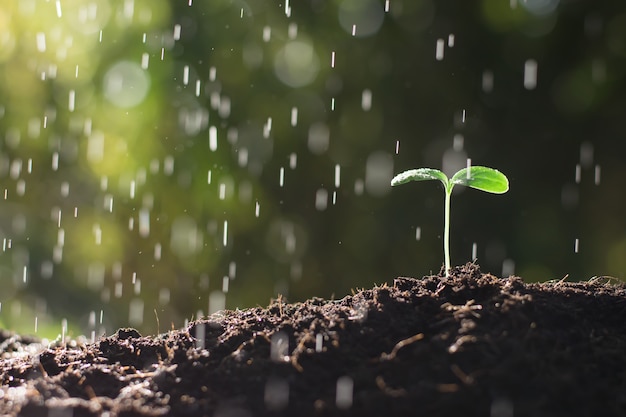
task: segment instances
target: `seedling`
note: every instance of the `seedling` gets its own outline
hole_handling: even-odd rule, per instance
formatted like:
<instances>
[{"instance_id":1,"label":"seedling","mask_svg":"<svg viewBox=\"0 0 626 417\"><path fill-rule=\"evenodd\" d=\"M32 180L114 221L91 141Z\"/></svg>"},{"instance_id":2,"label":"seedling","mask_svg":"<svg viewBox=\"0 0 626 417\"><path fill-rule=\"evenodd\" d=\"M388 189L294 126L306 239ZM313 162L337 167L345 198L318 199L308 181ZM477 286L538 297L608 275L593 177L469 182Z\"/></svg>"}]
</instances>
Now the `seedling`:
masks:
<instances>
[{"instance_id":1,"label":"seedling","mask_svg":"<svg viewBox=\"0 0 626 417\"><path fill-rule=\"evenodd\" d=\"M446 277L449 276L450 265L449 244L450 218L450 204L453 187L458 184L495 194L501 194L507 192L509 188L509 183L507 177L502 173L494 169L482 166L469 166L458 171L449 179L443 172L436 169L427 168L423 168L408 170L397 175L391 180L391 185L394 186L413 181L440 180L443 185L445 194L444 234L443 245L444 249L445 269Z\"/></svg>"}]
</instances>

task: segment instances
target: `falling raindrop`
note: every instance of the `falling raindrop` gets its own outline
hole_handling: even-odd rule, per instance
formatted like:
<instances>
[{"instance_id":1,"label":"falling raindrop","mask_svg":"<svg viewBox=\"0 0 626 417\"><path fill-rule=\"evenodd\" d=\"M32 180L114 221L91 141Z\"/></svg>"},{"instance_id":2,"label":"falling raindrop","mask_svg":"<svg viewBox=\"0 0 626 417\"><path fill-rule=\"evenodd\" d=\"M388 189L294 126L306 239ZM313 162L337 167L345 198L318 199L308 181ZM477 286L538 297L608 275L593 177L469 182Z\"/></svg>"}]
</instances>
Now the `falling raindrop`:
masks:
<instances>
[{"instance_id":1,"label":"falling raindrop","mask_svg":"<svg viewBox=\"0 0 626 417\"><path fill-rule=\"evenodd\" d=\"M150 235L150 214L149 210L145 209L141 209L139 212L139 235L144 238Z\"/></svg>"},{"instance_id":2,"label":"falling raindrop","mask_svg":"<svg viewBox=\"0 0 626 417\"><path fill-rule=\"evenodd\" d=\"M371 154L367 159L366 163L365 180L365 185L366 189L371 195L380 196L387 194L390 190L390 182L393 176L393 159L387 152L377 151Z\"/></svg>"},{"instance_id":3,"label":"falling raindrop","mask_svg":"<svg viewBox=\"0 0 626 417\"><path fill-rule=\"evenodd\" d=\"M322 352L323 348L323 336L321 333L317 333L316 335L315 342L315 352L320 353L318 352Z\"/></svg>"},{"instance_id":4,"label":"falling raindrop","mask_svg":"<svg viewBox=\"0 0 626 417\"><path fill-rule=\"evenodd\" d=\"M474 261L477 259L477 243L473 242L475 243L472 243L472 251L471 260Z\"/></svg>"},{"instance_id":5,"label":"falling raindrop","mask_svg":"<svg viewBox=\"0 0 626 417\"><path fill-rule=\"evenodd\" d=\"M143 325L144 315L144 301L140 298L136 298L131 300L129 304L129 323L133 326L137 327Z\"/></svg>"},{"instance_id":6,"label":"falling raindrop","mask_svg":"<svg viewBox=\"0 0 626 417\"><path fill-rule=\"evenodd\" d=\"M216 151L217 149L217 128L214 126L210 126L209 129L209 147L211 151Z\"/></svg>"},{"instance_id":7,"label":"falling raindrop","mask_svg":"<svg viewBox=\"0 0 626 417\"><path fill-rule=\"evenodd\" d=\"M528 90L533 90L537 85L537 72L538 66L537 61L530 59L525 61L524 68L524 87Z\"/></svg>"},{"instance_id":8,"label":"falling raindrop","mask_svg":"<svg viewBox=\"0 0 626 417\"><path fill-rule=\"evenodd\" d=\"M269 42L271 38L271 28L270 26L266 26L263 28L262 37L263 41L265 42Z\"/></svg>"},{"instance_id":9,"label":"falling raindrop","mask_svg":"<svg viewBox=\"0 0 626 417\"><path fill-rule=\"evenodd\" d=\"M492 92L493 91L494 83L494 75L492 71L490 70L484 70L482 76L482 90L486 93Z\"/></svg>"},{"instance_id":10,"label":"falling raindrop","mask_svg":"<svg viewBox=\"0 0 626 417\"><path fill-rule=\"evenodd\" d=\"M600 165L596 165L595 167L594 174L594 181L595 185L600 185L601 174L601 170Z\"/></svg>"},{"instance_id":11,"label":"falling raindrop","mask_svg":"<svg viewBox=\"0 0 626 417\"><path fill-rule=\"evenodd\" d=\"M297 36L298 31L298 27L297 24L292 22L292 23L289 24L288 29L288 38L292 40L296 38Z\"/></svg>"},{"instance_id":12,"label":"falling raindrop","mask_svg":"<svg viewBox=\"0 0 626 417\"><path fill-rule=\"evenodd\" d=\"M116 284L115 282L114 293L115 298L121 298L123 294L123 285L121 282L117 282Z\"/></svg>"},{"instance_id":13,"label":"falling raindrop","mask_svg":"<svg viewBox=\"0 0 626 417\"><path fill-rule=\"evenodd\" d=\"M53 171L57 171L59 166L59 154L58 152L54 152L52 155L52 169Z\"/></svg>"},{"instance_id":14,"label":"falling raindrop","mask_svg":"<svg viewBox=\"0 0 626 417\"><path fill-rule=\"evenodd\" d=\"M330 131L328 127L325 123L319 122L311 125L309 129L307 145L309 150L316 155L320 155L327 151L329 147L330 137Z\"/></svg>"},{"instance_id":15,"label":"falling raindrop","mask_svg":"<svg viewBox=\"0 0 626 417\"><path fill-rule=\"evenodd\" d=\"M580 164L585 168L590 168L593 163L594 155L594 149L593 144L587 142L583 142L580 147Z\"/></svg>"},{"instance_id":16,"label":"falling raindrop","mask_svg":"<svg viewBox=\"0 0 626 417\"><path fill-rule=\"evenodd\" d=\"M435 57L437 61L442 61L444 57L444 48L445 44L444 39L439 38L441 39L437 39L436 44L436 48Z\"/></svg>"},{"instance_id":17,"label":"falling raindrop","mask_svg":"<svg viewBox=\"0 0 626 417\"><path fill-rule=\"evenodd\" d=\"M363 194L365 186L365 184L363 180L361 179L356 179L354 185L354 191L355 195L359 196Z\"/></svg>"},{"instance_id":18,"label":"falling raindrop","mask_svg":"<svg viewBox=\"0 0 626 417\"><path fill-rule=\"evenodd\" d=\"M578 253L579 251L579 240L580 239L576 238L574 244L574 253Z\"/></svg>"},{"instance_id":19,"label":"falling raindrop","mask_svg":"<svg viewBox=\"0 0 626 417\"><path fill-rule=\"evenodd\" d=\"M363 110L368 112L371 108L372 104L372 94L371 90L368 89L364 89L362 93L361 105Z\"/></svg>"},{"instance_id":20,"label":"falling raindrop","mask_svg":"<svg viewBox=\"0 0 626 417\"><path fill-rule=\"evenodd\" d=\"M185 65L183 68L183 85L188 85L189 81L189 65Z\"/></svg>"},{"instance_id":21,"label":"falling raindrop","mask_svg":"<svg viewBox=\"0 0 626 417\"><path fill-rule=\"evenodd\" d=\"M23 179L19 179L16 185L16 194L20 196L22 196L25 194L25 190L26 184L24 180Z\"/></svg>"},{"instance_id":22,"label":"falling raindrop","mask_svg":"<svg viewBox=\"0 0 626 417\"><path fill-rule=\"evenodd\" d=\"M581 165L579 164L577 164L575 168L575 181L578 185L581 181Z\"/></svg>"},{"instance_id":23,"label":"falling raindrop","mask_svg":"<svg viewBox=\"0 0 626 417\"><path fill-rule=\"evenodd\" d=\"M512 259L508 259L508 258L503 260L502 265L502 275L503 277L507 277L512 276L515 272L515 263Z\"/></svg>"},{"instance_id":24,"label":"falling raindrop","mask_svg":"<svg viewBox=\"0 0 626 417\"><path fill-rule=\"evenodd\" d=\"M209 315L213 314L217 312L225 309L225 301L226 297L224 293L220 291L214 291L209 294L208 311Z\"/></svg>"},{"instance_id":25,"label":"falling raindrop","mask_svg":"<svg viewBox=\"0 0 626 417\"><path fill-rule=\"evenodd\" d=\"M93 228L93 232L95 240L95 244L97 245L101 245L102 241L102 231L99 224L94 224Z\"/></svg>"},{"instance_id":26,"label":"falling raindrop","mask_svg":"<svg viewBox=\"0 0 626 417\"><path fill-rule=\"evenodd\" d=\"M263 127L263 137L265 138L269 138L270 136L271 131L272 127L272 118L270 117L269 116L266 122Z\"/></svg>"},{"instance_id":27,"label":"falling raindrop","mask_svg":"<svg viewBox=\"0 0 626 417\"><path fill-rule=\"evenodd\" d=\"M272 377L266 382L264 394L264 401L268 410L273 411L279 411L284 409L288 405L289 395L289 383L284 379L276 377Z\"/></svg>"},{"instance_id":28,"label":"falling raindrop","mask_svg":"<svg viewBox=\"0 0 626 417\"><path fill-rule=\"evenodd\" d=\"M331 68L335 68L335 51L332 51L331 56Z\"/></svg>"},{"instance_id":29,"label":"falling raindrop","mask_svg":"<svg viewBox=\"0 0 626 417\"><path fill-rule=\"evenodd\" d=\"M61 196L66 197L68 197L70 188L69 182L65 181L61 184L61 191L60 189Z\"/></svg>"},{"instance_id":30,"label":"falling raindrop","mask_svg":"<svg viewBox=\"0 0 626 417\"><path fill-rule=\"evenodd\" d=\"M46 50L46 37L45 33L39 31L36 35L36 46L38 51L41 52L45 52Z\"/></svg>"},{"instance_id":31,"label":"falling raindrop","mask_svg":"<svg viewBox=\"0 0 626 417\"><path fill-rule=\"evenodd\" d=\"M291 126L294 127L297 125L298 121L298 109L295 107L294 106L291 110Z\"/></svg>"},{"instance_id":32,"label":"falling raindrop","mask_svg":"<svg viewBox=\"0 0 626 417\"><path fill-rule=\"evenodd\" d=\"M163 165L163 173L167 176L173 175L172 174L174 170L174 158L170 155L169 155L165 157Z\"/></svg>"},{"instance_id":33,"label":"falling raindrop","mask_svg":"<svg viewBox=\"0 0 626 417\"><path fill-rule=\"evenodd\" d=\"M416 232L415 236L417 241L419 241L421 238L421 227L416 227Z\"/></svg>"},{"instance_id":34,"label":"falling raindrop","mask_svg":"<svg viewBox=\"0 0 626 417\"><path fill-rule=\"evenodd\" d=\"M464 136L460 134L455 134L453 140L453 149L454 151L459 152L463 151L464 143Z\"/></svg>"},{"instance_id":35,"label":"falling raindrop","mask_svg":"<svg viewBox=\"0 0 626 417\"><path fill-rule=\"evenodd\" d=\"M285 362L289 360L289 339L286 333L282 331L278 331L272 335L271 340L270 353L270 357L272 361L281 362Z\"/></svg>"},{"instance_id":36,"label":"falling raindrop","mask_svg":"<svg viewBox=\"0 0 626 417\"><path fill-rule=\"evenodd\" d=\"M204 349L205 347L205 339L206 331L205 324L203 323L197 323L194 328L195 332L194 336L195 340L195 348L198 349ZM198 314L199 317L202 314Z\"/></svg>"},{"instance_id":37,"label":"falling raindrop","mask_svg":"<svg viewBox=\"0 0 626 417\"><path fill-rule=\"evenodd\" d=\"M159 305L163 306L169 304L170 300L170 290L167 288L162 288L159 290L159 294L158 298L159 300Z\"/></svg>"},{"instance_id":38,"label":"falling raindrop","mask_svg":"<svg viewBox=\"0 0 626 417\"><path fill-rule=\"evenodd\" d=\"M336 404L337 408L344 410L351 408L353 401L353 393L354 383L352 378L348 376L343 376L338 379L336 385Z\"/></svg>"},{"instance_id":39,"label":"falling raindrop","mask_svg":"<svg viewBox=\"0 0 626 417\"><path fill-rule=\"evenodd\" d=\"M68 104L68 108L70 112L74 112L75 108L75 90L71 90L69 91Z\"/></svg>"},{"instance_id":40,"label":"falling raindrop","mask_svg":"<svg viewBox=\"0 0 626 417\"><path fill-rule=\"evenodd\" d=\"M322 211L326 209L328 204L328 191L324 189L318 189L315 196L315 208L320 211Z\"/></svg>"}]
</instances>

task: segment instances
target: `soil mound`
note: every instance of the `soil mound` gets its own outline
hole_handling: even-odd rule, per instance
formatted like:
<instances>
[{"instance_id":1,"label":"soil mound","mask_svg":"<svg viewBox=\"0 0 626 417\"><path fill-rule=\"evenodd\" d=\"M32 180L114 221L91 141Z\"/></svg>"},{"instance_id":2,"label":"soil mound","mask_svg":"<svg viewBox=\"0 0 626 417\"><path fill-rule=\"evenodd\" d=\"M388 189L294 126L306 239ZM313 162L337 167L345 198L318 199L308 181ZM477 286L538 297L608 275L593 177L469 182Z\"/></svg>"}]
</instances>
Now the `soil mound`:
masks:
<instances>
[{"instance_id":1,"label":"soil mound","mask_svg":"<svg viewBox=\"0 0 626 417\"><path fill-rule=\"evenodd\" d=\"M476 264L453 268L449 277L397 278L392 285L360 291L339 300L312 299L292 305L279 298L267 307L224 312L190 324L187 328L152 337L143 337L134 329L122 329L98 342L39 348L38 341L4 332L0 333L0 414L14 416L201 416L240 417L263 416L452 416L626 416L626 286L597 279L581 283L556 282L526 285L519 277L501 278L482 273Z\"/></svg>"}]
</instances>

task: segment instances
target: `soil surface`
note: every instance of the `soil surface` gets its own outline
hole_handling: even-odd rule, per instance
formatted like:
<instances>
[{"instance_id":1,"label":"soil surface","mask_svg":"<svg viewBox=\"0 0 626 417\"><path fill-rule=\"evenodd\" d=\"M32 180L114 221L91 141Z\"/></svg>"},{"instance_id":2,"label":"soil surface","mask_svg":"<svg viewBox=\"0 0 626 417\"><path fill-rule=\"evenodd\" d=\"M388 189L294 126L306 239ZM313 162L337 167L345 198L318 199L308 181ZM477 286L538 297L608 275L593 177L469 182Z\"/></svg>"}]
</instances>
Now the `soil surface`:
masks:
<instances>
[{"instance_id":1,"label":"soil surface","mask_svg":"<svg viewBox=\"0 0 626 417\"><path fill-rule=\"evenodd\" d=\"M453 269L449 277L397 278L392 285L359 291L340 300L313 299L291 305L278 298L269 307L224 312L192 323L186 328L153 337L142 337L134 329L123 329L92 344L79 343L41 348L36 340L3 332L0 336L0 414L49 417L110 416L208 416L231 417L272 416L485 416L497 417L544 416L626 416L626 286L598 278L582 283L556 282L526 285L519 277L501 278L481 273L477 265L469 264Z\"/></svg>"}]
</instances>

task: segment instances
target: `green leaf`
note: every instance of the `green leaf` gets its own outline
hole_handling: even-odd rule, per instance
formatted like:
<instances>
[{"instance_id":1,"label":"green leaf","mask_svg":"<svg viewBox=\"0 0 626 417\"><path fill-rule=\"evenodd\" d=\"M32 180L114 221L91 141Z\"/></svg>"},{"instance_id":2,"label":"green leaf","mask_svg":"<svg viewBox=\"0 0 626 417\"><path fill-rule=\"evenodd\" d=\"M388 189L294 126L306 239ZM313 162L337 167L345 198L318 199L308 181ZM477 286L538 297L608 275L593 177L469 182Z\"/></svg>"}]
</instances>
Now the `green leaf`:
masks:
<instances>
[{"instance_id":1,"label":"green leaf","mask_svg":"<svg viewBox=\"0 0 626 417\"><path fill-rule=\"evenodd\" d=\"M465 168L457 172L452 178L450 182L453 184L457 184L471 187L483 191L496 194L501 194L507 192L509 188L509 183L507 177L499 171L494 169L482 166L471 166L469 169L469 177L468 174L468 168Z\"/></svg>"},{"instance_id":2,"label":"green leaf","mask_svg":"<svg viewBox=\"0 0 626 417\"><path fill-rule=\"evenodd\" d=\"M438 180L442 182L446 187L448 183L448 179L446 175L442 172L438 170L429 168L420 168L418 169L413 169L405 171L395 176L391 181L391 185L394 186L406 183L412 181L417 181Z\"/></svg>"}]
</instances>

